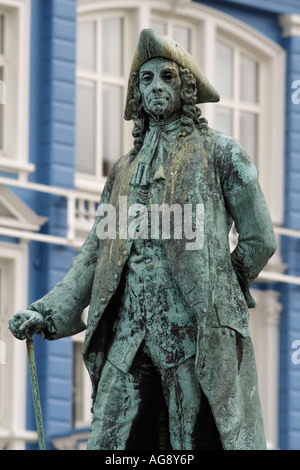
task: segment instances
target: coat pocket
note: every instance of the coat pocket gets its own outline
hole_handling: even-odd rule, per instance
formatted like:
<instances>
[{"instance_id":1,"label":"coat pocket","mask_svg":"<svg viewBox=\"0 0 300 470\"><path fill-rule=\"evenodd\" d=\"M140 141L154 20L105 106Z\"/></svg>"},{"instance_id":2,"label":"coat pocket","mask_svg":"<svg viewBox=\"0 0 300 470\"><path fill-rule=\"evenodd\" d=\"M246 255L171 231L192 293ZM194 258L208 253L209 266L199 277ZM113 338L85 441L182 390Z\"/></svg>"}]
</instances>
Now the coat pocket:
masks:
<instances>
[{"instance_id":1,"label":"coat pocket","mask_svg":"<svg viewBox=\"0 0 300 470\"><path fill-rule=\"evenodd\" d=\"M250 337L249 319L249 315L248 310L244 308L236 309L233 305L231 309L225 306L219 306L215 305L214 308L216 315L216 320L213 325L215 327L226 327L234 330L240 333L244 337Z\"/></svg>"}]
</instances>

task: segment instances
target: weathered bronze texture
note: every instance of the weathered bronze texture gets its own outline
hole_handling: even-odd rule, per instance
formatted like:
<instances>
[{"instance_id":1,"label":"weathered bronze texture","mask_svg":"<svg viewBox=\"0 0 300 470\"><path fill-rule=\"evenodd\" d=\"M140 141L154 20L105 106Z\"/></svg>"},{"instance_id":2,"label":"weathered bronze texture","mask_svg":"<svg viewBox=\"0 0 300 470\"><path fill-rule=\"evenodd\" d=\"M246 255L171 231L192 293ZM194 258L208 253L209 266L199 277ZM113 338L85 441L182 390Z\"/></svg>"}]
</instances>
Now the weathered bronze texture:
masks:
<instances>
[{"instance_id":1,"label":"weathered bronze texture","mask_svg":"<svg viewBox=\"0 0 300 470\"><path fill-rule=\"evenodd\" d=\"M134 148L116 162L106 183L93 227L68 273L49 293L10 320L11 331L21 339L38 332L51 341L87 329L82 354L93 385L94 413L88 449L110 449L169 448L186 450L201 449L264 449L266 444L258 390L256 367L248 320L248 309L256 306L249 287L276 249L271 219L259 184L256 166L238 141L209 127L207 121L201 117L197 103L220 100L218 94L189 54L171 39L157 34L151 30L143 30L140 36L129 79L125 118L134 120ZM239 236L238 244L231 254L228 236L233 220ZM89 305L87 327L81 320L82 311ZM162 210L162 221L154 217L158 208Z\"/></svg>"}]
</instances>

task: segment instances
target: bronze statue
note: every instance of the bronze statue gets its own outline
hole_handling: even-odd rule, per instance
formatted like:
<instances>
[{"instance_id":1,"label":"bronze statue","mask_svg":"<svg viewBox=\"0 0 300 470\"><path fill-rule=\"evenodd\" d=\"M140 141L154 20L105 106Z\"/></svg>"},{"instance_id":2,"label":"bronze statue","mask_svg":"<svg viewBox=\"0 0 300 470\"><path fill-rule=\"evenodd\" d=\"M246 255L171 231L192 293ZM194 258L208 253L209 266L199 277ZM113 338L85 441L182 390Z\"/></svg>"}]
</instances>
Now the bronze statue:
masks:
<instances>
[{"instance_id":1,"label":"bronze statue","mask_svg":"<svg viewBox=\"0 0 300 470\"><path fill-rule=\"evenodd\" d=\"M87 449L167 449L190 450L215 449L265 449L265 439L259 397L255 362L248 321L248 309L256 305L248 289L276 249L271 219L257 179L257 170L242 146L234 139L210 128L196 104L218 101L220 97L188 52L174 41L151 30L142 30L129 77L125 119L134 121L134 148L116 162L104 189L93 228L66 276L47 295L10 319L10 329L17 338L24 339L38 333L50 341L87 329L82 354L93 384L93 420ZM228 234L233 222L240 237L236 248L230 253ZM82 310L90 305L87 326L81 320Z\"/></svg>"}]
</instances>

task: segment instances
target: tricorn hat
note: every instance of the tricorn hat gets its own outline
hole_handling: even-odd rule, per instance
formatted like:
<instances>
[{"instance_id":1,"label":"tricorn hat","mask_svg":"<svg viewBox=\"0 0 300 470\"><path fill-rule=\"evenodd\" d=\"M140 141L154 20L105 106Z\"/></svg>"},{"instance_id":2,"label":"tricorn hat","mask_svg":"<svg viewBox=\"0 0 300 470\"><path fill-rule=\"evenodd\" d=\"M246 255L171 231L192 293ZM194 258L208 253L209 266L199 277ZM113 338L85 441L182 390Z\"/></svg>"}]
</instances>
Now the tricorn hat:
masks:
<instances>
[{"instance_id":1,"label":"tricorn hat","mask_svg":"<svg viewBox=\"0 0 300 470\"><path fill-rule=\"evenodd\" d=\"M150 29L145 29L141 31L136 51L133 60L130 72L124 117L127 121L132 119L132 111L130 107L130 102L133 98L132 74L138 72L142 64L151 59L160 57L174 61L180 66L189 69L196 79L197 87L197 104L208 102L215 102L219 101L220 97L199 66L188 52L174 40L167 36L161 35Z\"/></svg>"}]
</instances>

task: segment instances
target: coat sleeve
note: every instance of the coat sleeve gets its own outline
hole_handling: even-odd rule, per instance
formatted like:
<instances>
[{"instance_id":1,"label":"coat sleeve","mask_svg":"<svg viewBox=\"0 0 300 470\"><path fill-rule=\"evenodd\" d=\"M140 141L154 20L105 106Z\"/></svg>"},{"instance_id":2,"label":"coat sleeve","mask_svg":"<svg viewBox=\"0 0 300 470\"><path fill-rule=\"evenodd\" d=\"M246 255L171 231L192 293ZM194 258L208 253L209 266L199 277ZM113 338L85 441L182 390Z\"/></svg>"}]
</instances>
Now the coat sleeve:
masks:
<instances>
[{"instance_id":1,"label":"coat sleeve","mask_svg":"<svg viewBox=\"0 0 300 470\"><path fill-rule=\"evenodd\" d=\"M94 224L88 236L74 260L69 270L60 283L59 281L50 292L40 299L31 304L27 309L37 311L44 316L45 328L41 333L45 338L51 340L73 335L87 328L81 318L83 310L89 305L91 294L98 251L100 241L96 232L99 217L96 217ZM113 184L115 172L115 166L107 180L102 195L100 204L108 202Z\"/></svg>"},{"instance_id":2,"label":"coat sleeve","mask_svg":"<svg viewBox=\"0 0 300 470\"><path fill-rule=\"evenodd\" d=\"M241 288L249 308L255 307L255 302L249 291L250 286L276 250L276 245L272 222L265 199L258 181L258 172L253 162L247 154L243 147L233 139L231 139L225 148L220 170L223 192L227 208L233 219L239 236L237 245L231 255L231 260Z\"/></svg>"}]
</instances>

